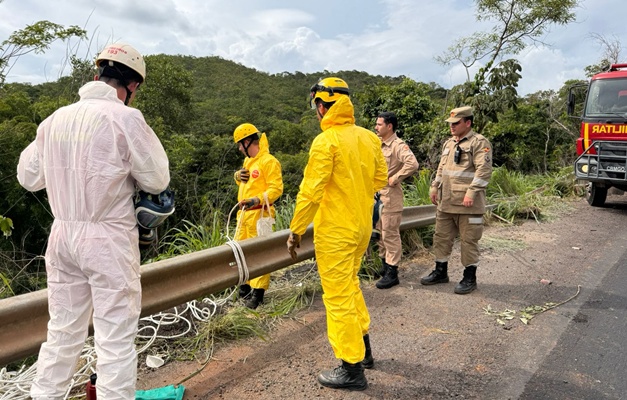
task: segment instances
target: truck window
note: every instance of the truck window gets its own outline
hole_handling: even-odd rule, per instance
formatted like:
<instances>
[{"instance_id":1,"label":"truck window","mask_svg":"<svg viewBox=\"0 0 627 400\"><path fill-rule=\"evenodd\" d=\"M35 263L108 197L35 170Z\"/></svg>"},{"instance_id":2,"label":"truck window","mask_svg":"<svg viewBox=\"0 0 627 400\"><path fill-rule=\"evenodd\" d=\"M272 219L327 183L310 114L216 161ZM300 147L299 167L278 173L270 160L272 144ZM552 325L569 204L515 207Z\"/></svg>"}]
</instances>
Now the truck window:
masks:
<instances>
[{"instance_id":1,"label":"truck window","mask_svg":"<svg viewBox=\"0 0 627 400\"><path fill-rule=\"evenodd\" d=\"M627 112L627 79L622 78L618 79L609 79L592 81L586 102L585 116L590 116L608 114L624 113Z\"/></svg>"}]
</instances>

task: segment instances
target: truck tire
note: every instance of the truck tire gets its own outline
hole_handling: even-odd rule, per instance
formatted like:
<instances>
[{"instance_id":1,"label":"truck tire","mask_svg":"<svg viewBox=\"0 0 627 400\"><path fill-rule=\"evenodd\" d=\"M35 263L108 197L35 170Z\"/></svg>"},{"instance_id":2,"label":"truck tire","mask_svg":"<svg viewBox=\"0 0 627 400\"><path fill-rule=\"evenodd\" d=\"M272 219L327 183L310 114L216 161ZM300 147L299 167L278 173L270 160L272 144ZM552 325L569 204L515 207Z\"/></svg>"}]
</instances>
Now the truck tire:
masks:
<instances>
[{"instance_id":1,"label":"truck tire","mask_svg":"<svg viewBox=\"0 0 627 400\"><path fill-rule=\"evenodd\" d=\"M607 196L608 188L604 186L600 186L591 182L586 185L586 190L585 194L588 204L595 207L602 207L606 200Z\"/></svg>"}]
</instances>

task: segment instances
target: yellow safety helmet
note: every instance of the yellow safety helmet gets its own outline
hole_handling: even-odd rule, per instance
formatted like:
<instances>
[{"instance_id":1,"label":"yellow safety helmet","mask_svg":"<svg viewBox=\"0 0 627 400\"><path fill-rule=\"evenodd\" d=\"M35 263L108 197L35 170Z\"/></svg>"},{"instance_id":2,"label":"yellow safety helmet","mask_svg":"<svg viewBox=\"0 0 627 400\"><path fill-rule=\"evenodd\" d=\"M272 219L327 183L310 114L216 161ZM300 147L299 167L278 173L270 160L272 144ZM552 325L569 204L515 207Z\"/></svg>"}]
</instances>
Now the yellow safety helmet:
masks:
<instances>
[{"instance_id":1,"label":"yellow safety helmet","mask_svg":"<svg viewBox=\"0 0 627 400\"><path fill-rule=\"evenodd\" d=\"M310 88L310 106L315 109L315 100L319 98L323 101L328 103L337 101L341 95L349 95L349 88L347 83L340 78L334 77L328 77L320 80Z\"/></svg>"},{"instance_id":2,"label":"yellow safety helmet","mask_svg":"<svg viewBox=\"0 0 627 400\"><path fill-rule=\"evenodd\" d=\"M134 48L128 44L118 43L113 43L105 47L98 56L95 61L96 65L99 69L99 73L102 73L102 69L108 66L108 67L115 68L114 62L122 64L135 72L141 76L140 84L145 80L146 74L146 66L142 55ZM102 62L104 61L108 61L108 63Z\"/></svg>"},{"instance_id":3,"label":"yellow safety helmet","mask_svg":"<svg viewBox=\"0 0 627 400\"><path fill-rule=\"evenodd\" d=\"M236 128L233 134L233 138L235 143L237 143L246 138L255 134L259 134L259 130L251 123L243 123Z\"/></svg>"}]
</instances>

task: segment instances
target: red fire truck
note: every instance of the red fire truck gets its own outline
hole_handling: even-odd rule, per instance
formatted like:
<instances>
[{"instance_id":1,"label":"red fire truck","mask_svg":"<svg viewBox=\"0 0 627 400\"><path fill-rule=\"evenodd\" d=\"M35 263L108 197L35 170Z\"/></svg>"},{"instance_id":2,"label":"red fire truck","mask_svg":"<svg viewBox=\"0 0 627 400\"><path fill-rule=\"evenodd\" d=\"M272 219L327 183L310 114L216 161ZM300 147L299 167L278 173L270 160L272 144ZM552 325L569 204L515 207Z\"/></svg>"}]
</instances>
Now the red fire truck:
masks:
<instances>
[{"instance_id":1,"label":"red fire truck","mask_svg":"<svg viewBox=\"0 0 627 400\"><path fill-rule=\"evenodd\" d=\"M586 182L586 199L590 205L599 207L604 205L609 188L614 187L623 191L627 190L627 64L612 64L608 69L593 76L588 84L586 98L581 117L580 136L577 140L577 158L574 165L576 178ZM572 87L568 101L568 114L573 115L575 107L575 95Z\"/></svg>"}]
</instances>

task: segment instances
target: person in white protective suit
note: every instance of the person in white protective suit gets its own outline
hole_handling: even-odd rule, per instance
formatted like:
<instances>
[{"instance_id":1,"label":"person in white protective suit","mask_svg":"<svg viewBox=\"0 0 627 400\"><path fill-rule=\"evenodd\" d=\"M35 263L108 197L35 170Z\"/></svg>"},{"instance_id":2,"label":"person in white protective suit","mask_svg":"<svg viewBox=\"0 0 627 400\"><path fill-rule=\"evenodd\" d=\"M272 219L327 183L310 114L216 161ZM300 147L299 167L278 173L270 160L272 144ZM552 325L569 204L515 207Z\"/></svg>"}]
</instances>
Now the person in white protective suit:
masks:
<instances>
[{"instance_id":1,"label":"person in white protective suit","mask_svg":"<svg viewBox=\"0 0 627 400\"><path fill-rule=\"evenodd\" d=\"M17 170L19 183L29 191L46 190L54 219L45 256L47 274L49 313L47 340L42 344L37 362L37 373L31 388L31 398L36 399L63 399L67 391L88 333L88 326L93 313L94 336L97 359L97 396L99 400L135 399L137 356L134 344L141 308L140 255L133 197L137 189L156 195L167 188L170 180L168 159L163 147L153 130L147 125L140 111L129 107L146 73L144 60L139 52L127 44L114 43L106 47L95 60L99 71L94 80L79 89L80 101L59 109L40 124L35 140L21 154Z\"/></svg>"},{"instance_id":2,"label":"person in white protective suit","mask_svg":"<svg viewBox=\"0 0 627 400\"><path fill-rule=\"evenodd\" d=\"M335 369L321 372L318 377L319 383L327 387L362 391L368 387L363 368L373 368L374 361L370 347L369 332L370 319L360 286L358 272L372 232L373 196L387 184L387 165L381 149L381 141L373 132L355 125L354 108L349 97L349 87L341 78L331 77L320 81L311 88L311 106L315 109L323 131L312 142L307 163L297 197L287 247L293 259L297 258L296 249L309 224L314 221L314 248L323 291L323 301L326 309L328 337L335 356L343 362Z\"/></svg>"}]
</instances>

